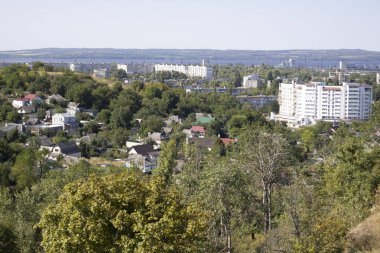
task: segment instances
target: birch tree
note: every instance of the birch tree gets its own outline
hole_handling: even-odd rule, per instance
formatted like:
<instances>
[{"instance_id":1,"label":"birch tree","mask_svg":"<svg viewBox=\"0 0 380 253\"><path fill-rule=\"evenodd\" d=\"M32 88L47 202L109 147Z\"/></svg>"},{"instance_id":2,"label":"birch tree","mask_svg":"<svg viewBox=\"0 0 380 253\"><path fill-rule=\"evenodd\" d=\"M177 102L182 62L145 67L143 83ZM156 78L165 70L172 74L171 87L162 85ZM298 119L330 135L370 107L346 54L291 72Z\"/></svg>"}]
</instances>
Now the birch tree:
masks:
<instances>
[{"instance_id":1,"label":"birch tree","mask_svg":"<svg viewBox=\"0 0 380 253\"><path fill-rule=\"evenodd\" d=\"M260 184L262 191L262 202L264 213L264 232L266 233L270 231L272 227L272 199L273 185L277 183L281 177L282 172L287 162L287 144L285 139L279 133L248 131L242 139L242 146L241 153L244 166L252 177L253 181L257 182Z\"/></svg>"}]
</instances>

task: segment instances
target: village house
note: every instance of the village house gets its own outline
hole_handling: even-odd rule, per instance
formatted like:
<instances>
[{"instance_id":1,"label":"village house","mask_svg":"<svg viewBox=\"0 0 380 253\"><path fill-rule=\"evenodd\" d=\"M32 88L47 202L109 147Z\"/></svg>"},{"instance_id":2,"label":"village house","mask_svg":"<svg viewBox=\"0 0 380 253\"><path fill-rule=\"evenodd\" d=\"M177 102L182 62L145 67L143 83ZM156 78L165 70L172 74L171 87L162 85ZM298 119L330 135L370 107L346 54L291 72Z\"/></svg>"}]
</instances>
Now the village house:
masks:
<instances>
[{"instance_id":1,"label":"village house","mask_svg":"<svg viewBox=\"0 0 380 253\"><path fill-rule=\"evenodd\" d=\"M41 121L36 117L29 117L25 123L24 124L28 126L32 126L41 124Z\"/></svg>"},{"instance_id":2,"label":"village house","mask_svg":"<svg viewBox=\"0 0 380 253\"><path fill-rule=\"evenodd\" d=\"M47 150L50 152L52 152L54 147L55 147L55 144L46 136L40 136L39 138L40 146L40 150L46 149Z\"/></svg>"},{"instance_id":3,"label":"village house","mask_svg":"<svg viewBox=\"0 0 380 253\"><path fill-rule=\"evenodd\" d=\"M9 132L16 130L20 133L23 133L24 131L24 126L21 124L10 123L6 123L4 126L0 127L0 138L2 138L6 136Z\"/></svg>"},{"instance_id":4,"label":"village house","mask_svg":"<svg viewBox=\"0 0 380 253\"><path fill-rule=\"evenodd\" d=\"M155 151L153 145L149 144L144 144L140 145L132 146L128 152L128 157L126 161L125 166L129 168L134 166L140 169L145 173L149 173L154 169L157 167L158 158L160 153L159 151Z\"/></svg>"},{"instance_id":5,"label":"village house","mask_svg":"<svg viewBox=\"0 0 380 253\"><path fill-rule=\"evenodd\" d=\"M153 145L151 144L141 144L143 145L138 145L131 147L129 151L128 152L129 155L137 155L135 154L143 155L143 156L155 151Z\"/></svg>"},{"instance_id":6,"label":"village house","mask_svg":"<svg viewBox=\"0 0 380 253\"><path fill-rule=\"evenodd\" d=\"M28 100L25 98L21 98L19 99L14 99L12 102L12 106L17 109L19 109L21 107L26 106L30 104Z\"/></svg>"},{"instance_id":7,"label":"village house","mask_svg":"<svg viewBox=\"0 0 380 253\"><path fill-rule=\"evenodd\" d=\"M158 146L159 148L161 144L164 141L168 140L168 137L165 135L161 133L157 132L153 132L153 133L148 135L147 139L150 139L155 142Z\"/></svg>"},{"instance_id":8,"label":"village house","mask_svg":"<svg viewBox=\"0 0 380 253\"><path fill-rule=\"evenodd\" d=\"M181 124L182 122L182 120L178 117L180 116L174 115L170 116L169 116L167 120L165 120L165 124L168 126L174 123L176 123Z\"/></svg>"},{"instance_id":9,"label":"village house","mask_svg":"<svg viewBox=\"0 0 380 253\"><path fill-rule=\"evenodd\" d=\"M81 153L77 145L74 141L70 141L72 142L67 142L56 144L53 149L52 153L54 156L61 155L65 157L78 158L82 157L81 156Z\"/></svg>"},{"instance_id":10,"label":"village house","mask_svg":"<svg viewBox=\"0 0 380 253\"><path fill-rule=\"evenodd\" d=\"M81 111L80 106L80 104L79 103L71 102L69 103L68 104L66 110L68 114L75 115L77 115L75 114Z\"/></svg>"},{"instance_id":11,"label":"village house","mask_svg":"<svg viewBox=\"0 0 380 253\"><path fill-rule=\"evenodd\" d=\"M125 166L128 168L136 167L142 170L143 173L151 173L157 166L157 159L149 156L143 156L138 154L136 155L130 155L126 161Z\"/></svg>"},{"instance_id":12,"label":"village house","mask_svg":"<svg viewBox=\"0 0 380 253\"><path fill-rule=\"evenodd\" d=\"M196 120L196 124L201 124L203 125L212 123L212 122L216 119L212 117L211 114L197 113L195 115Z\"/></svg>"},{"instance_id":13,"label":"village house","mask_svg":"<svg viewBox=\"0 0 380 253\"><path fill-rule=\"evenodd\" d=\"M211 138L204 138L195 137L187 139L188 143L195 145L200 148L205 149L207 149L209 152L212 149L215 143L215 139Z\"/></svg>"},{"instance_id":14,"label":"village house","mask_svg":"<svg viewBox=\"0 0 380 253\"><path fill-rule=\"evenodd\" d=\"M190 130L193 136L200 137L205 136L206 131L204 127L202 126L192 126Z\"/></svg>"},{"instance_id":15,"label":"village house","mask_svg":"<svg viewBox=\"0 0 380 253\"><path fill-rule=\"evenodd\" d=\"M63 126L63 130L77 128L79 124L78 123L75 116L69 113L57 113L53 115L52 120L52 125Z\"/></svg>"},{"instance_id":16,"label":"village house","mask_svg":"<svg viewBox=\"0 0 380 253\"><path fill-rule=\"evenodd\" d=\"M20 114L28 114L33 113L37 110L35 110L35 106L33 105L24 105L26 106L22 106L17 109L17 112Z\"/></svg>"},{"instance_id":17,"label":"village house","mask_svg":"<svg viewBox=\"0 0 380 253\"><path fill-rule=\"evenodd\" d=\"M98 112L98 110L94 109L83 109L82 112L87 114L92 117L96 117L96 116Z\"/></svg>"},{"instance_id":18,"label":"village house","mask_svg":"<svg viewBox=\"0 0 380 253\"><path fill-rule=\"evenodd\" d=\"M40 98L38 95L34 94L29 94L24 97L24 98L29 101L31 105L35 105L42 102L41 96Z\"/></svg>"}]
</instances>

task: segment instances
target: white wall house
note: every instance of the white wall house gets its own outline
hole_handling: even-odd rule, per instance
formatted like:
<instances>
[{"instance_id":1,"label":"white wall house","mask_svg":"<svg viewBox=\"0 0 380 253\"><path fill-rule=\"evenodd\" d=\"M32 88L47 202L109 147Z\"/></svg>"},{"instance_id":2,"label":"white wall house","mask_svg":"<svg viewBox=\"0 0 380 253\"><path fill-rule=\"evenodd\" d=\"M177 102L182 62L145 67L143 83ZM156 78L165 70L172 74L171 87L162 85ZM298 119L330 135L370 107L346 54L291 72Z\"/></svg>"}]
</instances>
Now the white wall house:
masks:
<instances>
[{"instance_id":1,"label":"white wall house","mask_svg":"<svg viewBox=\"0 0 380 253\"><path fill-rule=\"evenodd\" d=\"M57 113L52 116L52 125L63 126L64 131L67 127L74 127L78 126L78 123L75 116L68 113Z\"/></svg>"},{"instance_id":2,"label":"white wall house","mask_svg":"<svg viewBox=\"0 0 380 253\"><path fill-rule=\"evenodd\" d=\"M278 115L272 115L272 119L280 121L286 121L289 125L294 127L313 124L318 120L329 121L333 121L344 120L348 121L355 120L365 120L370 118L372 101L372 87L364 84L350 83L344 83L340 86L327 86L322 82L313 82L305 84L300 84L293 82L291 83L281 83L279 89L279 97L278 97L280 109Z\"/></svg>"}]
</instances>

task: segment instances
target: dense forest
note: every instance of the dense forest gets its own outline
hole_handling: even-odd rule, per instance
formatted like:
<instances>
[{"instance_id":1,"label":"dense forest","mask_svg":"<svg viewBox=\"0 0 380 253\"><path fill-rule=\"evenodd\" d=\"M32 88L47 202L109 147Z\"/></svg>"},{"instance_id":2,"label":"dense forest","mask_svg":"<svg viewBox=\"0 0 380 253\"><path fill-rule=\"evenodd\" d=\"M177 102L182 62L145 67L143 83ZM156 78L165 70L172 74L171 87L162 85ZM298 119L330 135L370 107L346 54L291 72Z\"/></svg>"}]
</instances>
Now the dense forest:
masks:
<instances>
[{"instance_id":1,"label":"dense forest","mask_svg":"<svg viewBox=\"0 0 380 253\"><path fill-rule=\"evenodd\" d=\"M46 150L41 150L37 135L11 131L0 138L0 252L235 252L239 253L290 252L308 253L331 252L377 252L380 248L380 102L374 101L372 118L368 121L336 125L322 121L313 126L290 130L285 125L268 121L264 111L252 109L249 105L239 103L231 94L209 94L187 93L182 89L166 85L161 74L134 76L132 83L124 84L116 72L111 79L99 80L87 75L64 70L57 70L43 63L35 63L32 68L24 65L14 65L0 69L0 124L26 122L27 116L20 115L11 103L12 99L23 97L26 93L34 93L44 98L57 93L68 100L63 102L55 101L38 103L36 114L42 120L48 110L64 112L68 101L79 103L85 108L95 109L99 112L94 118L82 112L76 115L77 119L90 122L81 125L76 133L59 132L51 137L55 143L65 142L91 133L95 136L90 143L81 144L82 160L74 165L65 166L61 160L51 161L46 158ZM144 174L138 169L121 166L101 167L91 162L91 156L111 161L125 158L125 141L146 137L149 133L161 130L167 117L174 115L182 119L181 124L174 123L171 138L162 145L158 167L150 174ZM254 71L267 79L301 77L305 80L322 80L325 74L305 69L279 70L267 66L247 67L239 66L215 66L216 77L227 81L210 81L209 86L222 85L226 82L232 87L239 86L240 77ZM212 148L208 150L189 143L181 130L192 127L196 113L211 114L216 120L205 124L206 136L214 140ZM380 90L374 81L374 75L352 75L353 80L374 85L375 101ZM254 92L276 94L275 85L268 89ZM233 144L225 145L219 137L234 139ZM178 170L178 160L185 162ZM185 78L171 75L170 78Z\"/></svg>"}]
</instances>

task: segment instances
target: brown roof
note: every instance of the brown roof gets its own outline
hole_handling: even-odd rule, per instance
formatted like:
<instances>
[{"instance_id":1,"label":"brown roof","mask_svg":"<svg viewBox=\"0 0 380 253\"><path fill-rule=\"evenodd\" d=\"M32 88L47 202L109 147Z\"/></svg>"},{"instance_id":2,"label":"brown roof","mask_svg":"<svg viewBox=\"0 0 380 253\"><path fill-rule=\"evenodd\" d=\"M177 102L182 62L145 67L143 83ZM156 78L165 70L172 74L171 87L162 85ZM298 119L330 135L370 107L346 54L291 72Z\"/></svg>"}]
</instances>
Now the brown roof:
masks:
<instances>
[{"instance_id":1,"label":"brown roof","mask_svg":"<svg viewBox=\"0 0 380 253\"><path fill-rule=\"evenodd\" d=\"M214 146L215 140L211 138L199 138L195 137L191 139L190 138L190 143L192 143L198 146L198 147L205 148L212 148Z\"/></svg>"}]
</instances>

